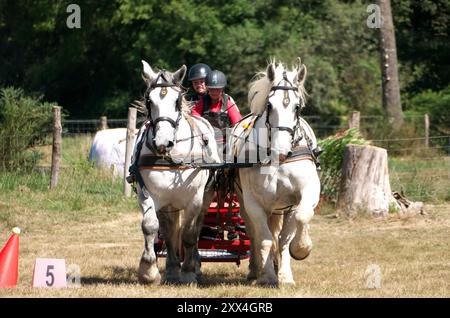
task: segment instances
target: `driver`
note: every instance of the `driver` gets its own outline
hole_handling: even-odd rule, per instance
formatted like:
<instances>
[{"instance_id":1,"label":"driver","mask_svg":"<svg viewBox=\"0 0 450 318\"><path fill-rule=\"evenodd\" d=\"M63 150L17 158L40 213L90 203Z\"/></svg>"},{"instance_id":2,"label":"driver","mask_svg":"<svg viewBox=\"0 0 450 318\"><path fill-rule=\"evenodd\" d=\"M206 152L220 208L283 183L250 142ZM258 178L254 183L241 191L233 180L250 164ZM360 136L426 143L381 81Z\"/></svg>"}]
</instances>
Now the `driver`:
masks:
<instances>
[{"instance_id":1,"label":"driver","mask_svg":"<svg viewBox=\"0 0 450 318\"><path fill-rule=\"evenodd\" d=\"M225 88L227 84L227 79L224 73L218 70L214 70L207 75L206 82L207 94L203 95L193 108L192 113L195 116L201 116L209 121L215 130L219 154L225 153L225 148L226 142L225 137L226 129L235 124L242 119L240 112L235 102L232 97L225 93ZM234 174L234 169L224 169L217 172L216 178L217 182L216 186L220 185L228 187L227 176ZM205 238L210 237L216 238L218 234L216 229L214 230L207 226L203 226L201 233L201 237ZM228 226L228 231L227 238L230 240L237 239L238 237L236 230L233 226ZM225 200L227 195L231 195L229 188L223 189L217 192L222 192L221 196ZM234 205L234 198L232 198L233 202Z\"/></svg>"},{"instance_id":2,"label":"driver","mask_svg":"<svg viewBox=\"0 0 450 318\"><path fill-rule=\"evenodd\" d=\"M189 71L188 75L188 79L191 83L191 87L185 96L188 101L196 102L200 100L202 96L206 95L206 90L205 81L208 75L211 71L211 68L207 64L199 63L192 66Z\"/></svg>"},{"instance_id":3,"label":"driver","mask_svg":"<svg viewBox=\"0 0 450 318\"><path fill-rule=\"evenodd\" d=\"M192 114L197 116L201 116L208 120L213 127L220 129L223 134L225 129L233 125L242 119L240 112L233 98L224 92L225 87L227 84L227 79L224 73L217 70L215 70L210 73L206 79L206 85L207 93L201 97L199 101L197 101L193 109Z\"/></svg>"}]
</instances>

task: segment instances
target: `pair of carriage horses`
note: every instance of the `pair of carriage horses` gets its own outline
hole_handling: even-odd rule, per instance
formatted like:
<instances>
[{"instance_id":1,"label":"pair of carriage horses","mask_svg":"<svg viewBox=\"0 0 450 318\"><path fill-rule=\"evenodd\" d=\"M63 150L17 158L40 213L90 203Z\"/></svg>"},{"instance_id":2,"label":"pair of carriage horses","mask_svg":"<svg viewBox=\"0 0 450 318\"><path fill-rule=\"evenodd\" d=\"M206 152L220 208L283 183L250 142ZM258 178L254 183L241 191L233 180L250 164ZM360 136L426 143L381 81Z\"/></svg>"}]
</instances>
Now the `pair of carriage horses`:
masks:
<instances>
[{"instance_id":1,"label":"pair of carriage horses","mask_svg":"<svg viewBox=\"0 0 450 318\"><path fill-rule=\"evenodd\" d=\"M308 124L300 117L300 111L305 105L306 92L304 86L307 70L299 58L290 69L280 62L270 62L264 72L260 72L250 84L248 94L251 113L231 128L227 141L227 149L233 152L233 158L248 157L256 158L256 164L238 170L236 193L241 206L240 212L245 221L247 233L251 241L251 254L247 279L259 285L274 286L281 284L295 284L290 263L291 257L298 261L304 259L311 253L312 243L309 233L309 225L320 197L320 183L312 150L316 145L316 139ZM213 127L205 119L190 115L190 104L184 99L181 84L186 72L185 65L173 73L162 69L156 73L147 62L143 61L142 75L147 87L145 98L149 120L138 132L133 159L136 163L138 201L143 215L142 226L145 242L138 270L139 282L152 284L167 283L195 284L201 274L197 242L203 219L215 192L206 186L212 170L198 168L193 162L222 163L223 159L219 154ZM153 244L158 231L164 236L167 252L164 278L161 277ZM164 167L148 164L148 158L156 158L177 164ZM182 263L179 256L184 255Z\"/></svg>"}]
</instances>

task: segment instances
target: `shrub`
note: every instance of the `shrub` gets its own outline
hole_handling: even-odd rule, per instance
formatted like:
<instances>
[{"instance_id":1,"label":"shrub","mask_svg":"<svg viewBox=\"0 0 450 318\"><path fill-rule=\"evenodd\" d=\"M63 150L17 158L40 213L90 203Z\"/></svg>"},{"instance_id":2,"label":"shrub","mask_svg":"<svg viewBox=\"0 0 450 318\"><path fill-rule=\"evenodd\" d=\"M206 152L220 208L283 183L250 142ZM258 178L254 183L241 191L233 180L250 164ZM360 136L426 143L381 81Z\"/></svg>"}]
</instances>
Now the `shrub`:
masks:
<instances>
[{"instance_id":1,"label":"shrub","mask_svg":"<svg viewBox=\"0 0 450 318\"><path fill-rule=\"evenodd\" d=\"M362 138L357 128L353 128L342 132L340 132L323 140L319 140L318 145L324 150L320 157L321 167L321 172L320 176L322 189L322 193L326 199L335 203L337 200L341 177L341 169L343 161L344 152L346 144L357 144L361 145L369 142Z\"/></svg>"},{"instance_id":2,"label":"shrub","mask_svg":"<svg viewBox=\"0 0 450 318\"><path fill-rule=\"evenodd\" d=\"M30 148L43 141L50 131L52 119L52 103L41 102L40 98L25 96L23 90L10 87L0 89L0 169L7 170L29 170L36 164L40 157L38 152L30 150Z\"/></svg>"},{"instance_id":3,"label":"shrub","mask_svg":"<svg viewBox=\"0 0 450 318\"><path fill-rule=\"evenodd\" d=\"M422 115L428 113L430 117L430 129L432 130L432 134L446 135L450 134L449 121L450 123L450 85L444 89L436 92L431 90L425 91L411 98L408 102L408 109L407 114L418 114Z\"/></svg>"}]
</instances>

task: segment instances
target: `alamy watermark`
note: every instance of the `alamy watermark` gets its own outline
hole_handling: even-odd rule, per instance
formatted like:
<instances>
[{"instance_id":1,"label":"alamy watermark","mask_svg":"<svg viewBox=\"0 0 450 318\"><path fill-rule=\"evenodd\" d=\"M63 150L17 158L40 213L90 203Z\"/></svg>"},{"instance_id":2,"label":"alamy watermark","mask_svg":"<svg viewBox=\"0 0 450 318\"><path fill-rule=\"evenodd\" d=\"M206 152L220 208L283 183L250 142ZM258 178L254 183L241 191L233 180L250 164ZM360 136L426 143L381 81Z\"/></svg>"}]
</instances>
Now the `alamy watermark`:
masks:
<instances>
[{"instance_id":1,"label":"alamy watermark","mask_svg":"<svg viewBox=\"0 0 450 318\"><path fill-rule=\"evenodd\" d=\"M277 167L294 154L293 149L289 149L289 143L283 145L285 149L282 152L273 142L280 139L277 135L281 130L277 128L273 128L269 129L264 127L259 128L254 128L249 136L245 137L235 135L231 128L226 128L224 132L220 131L216 131L215 139L217 140L218 152L221 162L228 163L261 164L261 174L273 173L272 167ZM204 153L189 152L189 155L183 158L172 158L173 161L179 164L204 163L215 163L212 156L204 156ZM226 143L219 142L224 139ZM292 141L290 145L292 147Z\"/></svg>"},{"instance_id":2,"label":"alamy watermark","mask_svg":"<svg viewBox=\"0 0 450 318\"><path fill-rule=\"evenodd\" d=\"M66 9L66 12L71 14L67 17L66 22L66 24L68 28L72 29L77 28L81 28L81 9L79 5L75 4L69 4Z\"/></svg>"},{"instance_id":3,"label":"alamy watermark","mask_svg":"<svg viewBox=\"0 0 450 318\"><path fill-rule=\"evenodd\" d=\"M379 265L375 264L371 264L366 268L364 276L366 280L365 285L366 288L371 289L380 289L381 287L381 270Z\"/></svg>"},{"instance_id":4,"label":"alamy watermark","mask_svg":"<svg viewBox=\"0 0 450 318\"><path fill-rule=\"evenodd\" d=\"M367 27L372 28L370 29L380 28L383 21L382 22L381 10L379 5L374 4L370 4L369 6L368 4L366 11L371 14L367 17L366 23Z\"/></svg>"},{"instance_id":5,"label":"alamy watermark","mask_svg":"<svg viewBox=\"0 0 450 318\"><path fill-rule=\"evenodd\" d=\"M66 275L67 279L66 278L67 283L67 287L72 288L80 288L81 286L81 273L79 265L75 264L71 264L67 267L66 271Z\"/></svg>"}]
</instances>

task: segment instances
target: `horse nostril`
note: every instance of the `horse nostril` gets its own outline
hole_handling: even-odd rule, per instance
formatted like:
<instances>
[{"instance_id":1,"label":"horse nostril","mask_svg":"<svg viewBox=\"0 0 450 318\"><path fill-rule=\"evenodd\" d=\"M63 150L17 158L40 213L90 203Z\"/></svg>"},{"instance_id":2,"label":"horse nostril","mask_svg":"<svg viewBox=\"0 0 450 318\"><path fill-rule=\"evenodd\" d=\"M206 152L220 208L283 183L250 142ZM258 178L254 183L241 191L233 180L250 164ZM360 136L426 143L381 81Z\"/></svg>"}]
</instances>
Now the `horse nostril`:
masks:
<instances>
[{"instance_id":1,"label":"horse nostril","mask_svg":"<svg viewBox=\"0 0 450 318\"><path fill-rule=\"evenodd\" d=\"M175 144L171 141L169 141L168 144L167 148L169 148L169 149L173 147L174 145Z\"/></svg>"},{"instance_id":2,"label":"horse nostril","mask_svg":"<svg viewBox=\"0 0 450 318\"><path fill-rule=\"evenodd\" d=\"M293 156L292 155L292 151L290 151L287 153L287 157Z\"/></svg>"}]
</instances>

